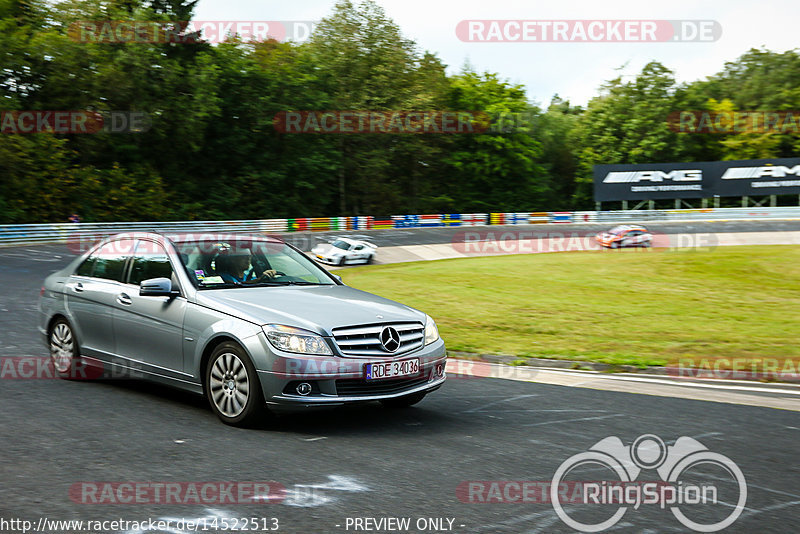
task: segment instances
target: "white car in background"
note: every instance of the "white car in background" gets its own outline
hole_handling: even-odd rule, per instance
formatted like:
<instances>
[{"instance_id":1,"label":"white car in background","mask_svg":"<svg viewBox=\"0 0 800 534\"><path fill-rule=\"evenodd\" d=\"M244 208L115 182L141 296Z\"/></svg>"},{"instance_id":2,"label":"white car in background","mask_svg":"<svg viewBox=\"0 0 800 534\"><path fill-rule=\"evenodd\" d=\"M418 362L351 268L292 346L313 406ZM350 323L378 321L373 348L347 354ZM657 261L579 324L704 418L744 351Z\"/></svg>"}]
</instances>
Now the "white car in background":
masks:
<instances>
[{"instance_id":1,"label":"white car in background","mask_svg":"<svg viewBox=\"0 0 800 534\"><path fill-rule=\"evenodd\" d=\"M343 237L339 237L330 243L316 245L311 251L317 261L328 264L340 266L347 264L368 264L372 262L376 254L377 249L377 245L364 241Z\"/></svg>"}]
</instances>

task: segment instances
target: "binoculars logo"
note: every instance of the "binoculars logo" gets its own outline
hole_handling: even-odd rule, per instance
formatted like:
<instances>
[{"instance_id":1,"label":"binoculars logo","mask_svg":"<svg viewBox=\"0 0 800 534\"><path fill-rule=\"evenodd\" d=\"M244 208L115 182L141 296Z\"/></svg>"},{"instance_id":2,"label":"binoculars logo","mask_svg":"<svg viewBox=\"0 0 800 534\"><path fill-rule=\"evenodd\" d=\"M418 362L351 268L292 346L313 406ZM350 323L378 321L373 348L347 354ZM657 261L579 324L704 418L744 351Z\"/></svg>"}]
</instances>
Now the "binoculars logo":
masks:
<instances>
[{"instance_id":1,"label":"binoculars logo","mask_svg":"<svg viewBox=\"0 0 800 534\"><path fill-rule=\"evenodd\" d=\"M641 504L656 504L663 508L669 507L672 514L685 526L697 532L716 532L730 526L739 516L744 509L747 498L747 486L743 473L735 463L724 455L713 452L692 437L681 437L671 446L667 446L661 438L652 434L646 434L637 438L631 445L627 446L617 437L608 437L593 445L588 451L574 455L561 464L554 474L550 490L550 499L559 518L573 529L583 532L600 532L610 528L620 521L630 506L637 510ZM596 523L585 523L572 518L561 504L559 492L569 474L577 468L600 465L615 473L619 480L581 483L583 504L616 504L620 505L610 518ZM725 471L738 486L738 500L730 513L719 521L708 523L699 522L689 518L680 507L701 504L729 506L718 499L718 488L713 484L693 484L680 479L688 471L704 464L715 466ZM662 481L636 481L642 470L655 470Z\"/></svg>"}]
</instances>

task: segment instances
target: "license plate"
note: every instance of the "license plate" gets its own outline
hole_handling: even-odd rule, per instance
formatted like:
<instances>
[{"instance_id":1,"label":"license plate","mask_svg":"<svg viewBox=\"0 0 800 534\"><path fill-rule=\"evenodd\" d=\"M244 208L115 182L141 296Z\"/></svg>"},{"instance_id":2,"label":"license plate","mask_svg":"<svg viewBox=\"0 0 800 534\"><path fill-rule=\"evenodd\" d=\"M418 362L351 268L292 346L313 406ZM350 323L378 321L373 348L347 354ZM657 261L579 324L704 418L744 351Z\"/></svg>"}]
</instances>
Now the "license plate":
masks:
<instances>
[{"instance_id":1,"label":"license plate","mask_svg":"<svg viewBox=\"0 0 800 534\"><path fill-rule=\"evenodd\" d=\"M365 376L367 380L381 379L406 376L414 376L419 374L420 370L419 359L411 359L407 360L377 363L371 363L366 365Z\"/></svg>"}]
</instances>

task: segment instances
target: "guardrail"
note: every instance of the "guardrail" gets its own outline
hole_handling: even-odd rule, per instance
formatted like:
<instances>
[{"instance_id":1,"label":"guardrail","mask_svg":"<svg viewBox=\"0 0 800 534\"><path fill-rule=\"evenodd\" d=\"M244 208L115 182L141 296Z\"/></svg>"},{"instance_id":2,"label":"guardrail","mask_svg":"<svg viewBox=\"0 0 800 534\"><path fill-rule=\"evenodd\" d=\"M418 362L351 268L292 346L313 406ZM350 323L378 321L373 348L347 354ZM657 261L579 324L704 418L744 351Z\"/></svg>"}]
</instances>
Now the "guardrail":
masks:
<instances>
[{"instance_id":1,"label":"guardrail","mask_svg":"<svg viewBox=\"0 0 800 534\"><path fill-rule=\"evenodd\" d=\"M0 245L17 245L59 243L75 240L85 242L121 232L150 231L162 233L254 233L263 234L297 232L370 230L380 229L531 224L554 223L605 223L732 220L785 219L800 219L800 207L759 207L755 208L726 208L649 210L550 212L528 212L449 214L397 215L383 217L365 216L224 221L140 222L37 224L0 225Z\"/></svg>"}]
</instances>

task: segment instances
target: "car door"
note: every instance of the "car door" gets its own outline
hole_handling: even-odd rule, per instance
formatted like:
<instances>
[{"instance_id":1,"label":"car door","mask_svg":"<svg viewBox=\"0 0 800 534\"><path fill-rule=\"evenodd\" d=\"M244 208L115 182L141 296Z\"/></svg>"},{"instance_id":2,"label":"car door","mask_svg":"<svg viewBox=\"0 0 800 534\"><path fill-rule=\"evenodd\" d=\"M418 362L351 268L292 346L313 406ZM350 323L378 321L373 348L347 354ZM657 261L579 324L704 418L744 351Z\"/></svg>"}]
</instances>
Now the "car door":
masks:
<instances>
[{"instance_id":1,"label":"car door","mask_svg":"<svg viewBox=\"0 0 800 534\"><path fill-rule=\"evenodd\" d=\"M139 296L139 283L147 279L163 277L172 279L174 289L180 289L170 257L163 244L149 240L141 239L136 241L136 247L131 259L127 282L120 289L115 299L114 330L116 337L117 356L123 364L143 371L175 377L183 372L183 325L187 302L185 296L165 297Z\"/></svg>"},{"instance_id":2,"label":"car door","mask_svg":"<svg viewBox=\"0 0 800 534\"><path fill-rule=\"evenodd\" d=\"M67 308L73 320L82 354L108 362L115 352L116 346L113 325L113 315L116 304L116 297L121 288L127 262L133 251L134 242L130 239L118 239L107 243L91 254L76 270L66 283L65 287Z\"/></svg>"},{"instance_id":3,"label":"car door","mask_svg":"<svg viewBox=\"0 0 800 534\"><path fill-rule=\"evenodd\" d=\"M366 246L361 244L353 246L353 259L358 261L362 261L366 260L367 256L366 252Z\"/></svg>"},{"instance_id":4,"label":"car door","mask_svg":"<svg viewBox=\"0 0 800 534\"><path fill-rule=\"evenodd\" d=\"M620 246L629 246L632 244L633 236L633 232L635 232L631 230L627 230L622 236L620 240Z\"/></svg>"}]
</instances>

